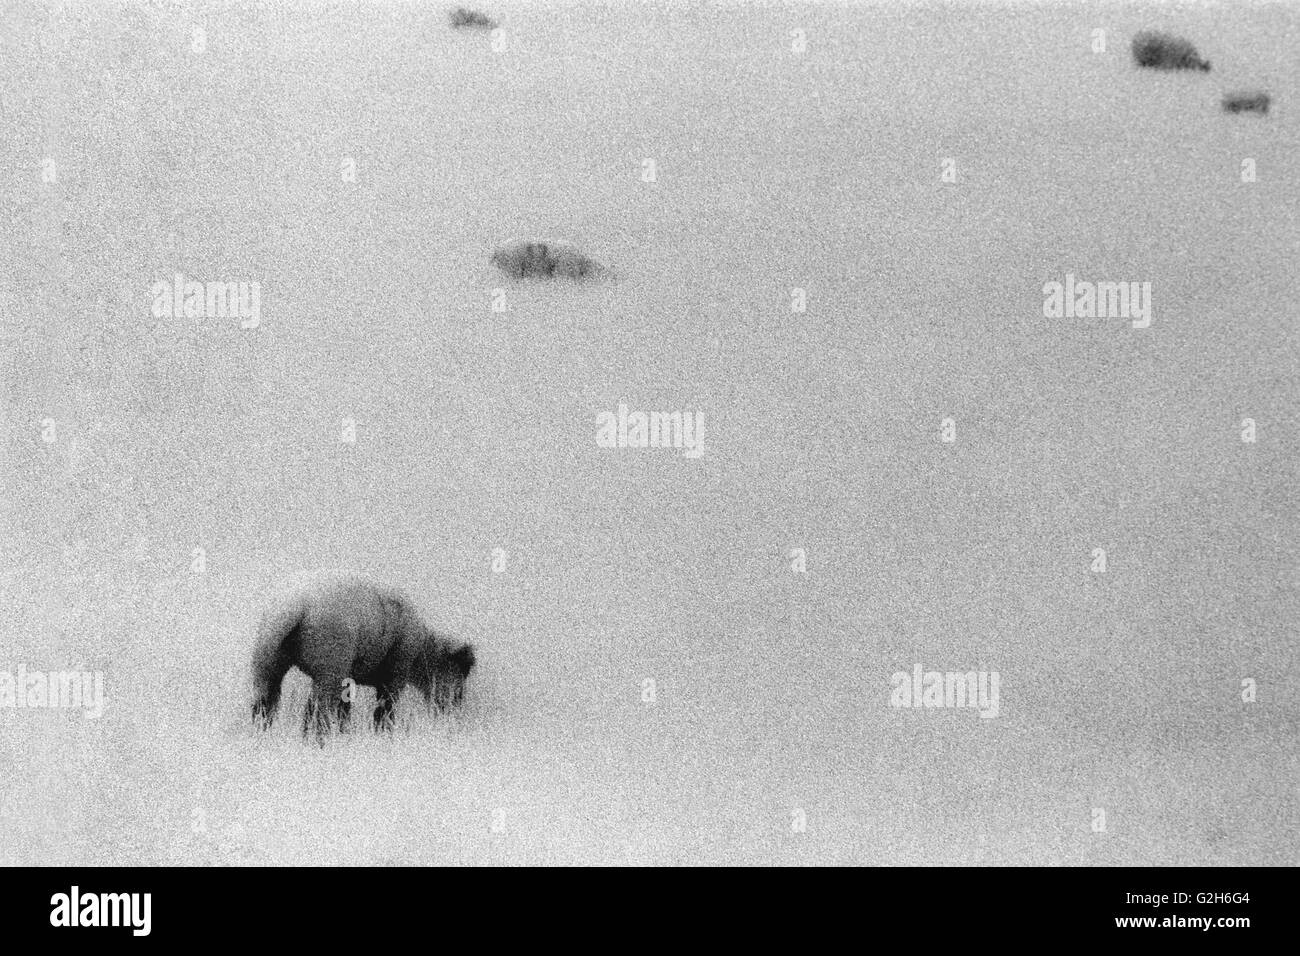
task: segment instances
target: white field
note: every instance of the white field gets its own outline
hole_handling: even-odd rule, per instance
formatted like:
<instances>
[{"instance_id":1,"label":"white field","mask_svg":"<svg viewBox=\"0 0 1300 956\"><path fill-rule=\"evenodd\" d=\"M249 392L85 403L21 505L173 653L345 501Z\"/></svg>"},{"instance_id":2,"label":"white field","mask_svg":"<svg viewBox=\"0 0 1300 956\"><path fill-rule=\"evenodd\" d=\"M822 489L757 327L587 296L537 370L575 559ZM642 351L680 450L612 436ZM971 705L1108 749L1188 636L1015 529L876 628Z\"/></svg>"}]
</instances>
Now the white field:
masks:
<instances>
[{"instance_id":1,"label":"white field","mask_svg":"<svg viewBox=\"0 0 1300 956\"><path fill-rule=\"evenodd\" d=\"M1297 611L1297 191L1299 13L1291 5L963 7L492 3L506 40L449 30L443 3L4 4L0 11L0 400L5 439L0 460L0 668L103 670L105 714L0 709L0 863L1299 863ZM296 570L359 567L420 594L434 622L477 645L481 668L462 719L433 721L408 703L406 732L303 745L290 712L268 736L246 725L247 656L259 607ZM619 281L597 286L505 284L487 262L498 243L532 234L568 240L618 271ZM261 282L262 321L155 319L150 285L174 275ZM1153 324L1043 318L1043 284L1065 277L1153 283ZM925 668L1001 673L1001 714L889 708L891 673ZM705 455L597 448L596 415L618 406L703 413ZM1133 69L1127 42L1145 26L1187 35L1215 65L1210 74L1161 75ZM1258 86L1274 96L1268 117L1223 115L1220 95ZM944 416L957 420L957 443L937 441ZM807 575L790 571L792 548L807 549ZM359 424L354 446L338 441L343 418ZM1107 549L1107 574L1089 571L1095 547ZM957 160L958 182L939 181L944 157ZM1257 420L1258 442L1239 441L1244 417ZM794 287L807 289L807 312L790 313ZM1242 678L1258 681L1258 701L1242 703ZM490 311L501 285L510 311Z\"/></svg>"}]
</instances>

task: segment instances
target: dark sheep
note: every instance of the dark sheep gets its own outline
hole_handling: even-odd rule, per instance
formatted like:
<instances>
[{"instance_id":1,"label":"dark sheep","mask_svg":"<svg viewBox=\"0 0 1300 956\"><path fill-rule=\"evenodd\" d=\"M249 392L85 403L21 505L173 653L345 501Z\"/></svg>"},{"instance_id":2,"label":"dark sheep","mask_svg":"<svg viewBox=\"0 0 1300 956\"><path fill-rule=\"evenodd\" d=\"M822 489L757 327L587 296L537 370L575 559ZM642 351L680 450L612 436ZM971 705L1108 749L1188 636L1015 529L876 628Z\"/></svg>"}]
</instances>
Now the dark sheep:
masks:
<instances>
[{"instance_id":1,"label":"dark sheep","mask_svg":"<svg viewBox=\"0 0 1300 956\"><path fill-rule=\"evenodd\" d=\"M1166 34L1152 31L1143 31L1135 36L1132 42L1132 53L1135 61L1139 67L1166 70L1196 70L1207 72L1211 69L1210 63L1201 58L1193 45L1184 39Z\"/></svg>"},{"instance_id":2,"label":"dark sheep","mask_svg":"<svg viewBox=\"0 0 1300 956\"><path fill-rule=\"evenodd\" d=\"M461 705L475 656L472 646L442 636L427 626L411 600L402 592L354 572L323 572L304 578L269 605L261 620L252 659L254 724L269 727L277 711L283 678L295 665L314 680L301 728L305 737L313 727L320 743L331 726L345 727L351 715L350 685L374 686L378 703L372 719L376 730L390 728L395 700L408 683L421 692L425 702L443 710Z\"/></svg>"},{"instance_id":3,"label":"dark sheep","mask_svg":"<svg viewBox=\"0 0 1300 956\"><path fill-rule=\"evenodd\" d=\"M474 28L490 30L496 29L498 25L494 20L481 13L461 7L450 13L450 23L453 28Z\"/></svg>"}]
</instances>

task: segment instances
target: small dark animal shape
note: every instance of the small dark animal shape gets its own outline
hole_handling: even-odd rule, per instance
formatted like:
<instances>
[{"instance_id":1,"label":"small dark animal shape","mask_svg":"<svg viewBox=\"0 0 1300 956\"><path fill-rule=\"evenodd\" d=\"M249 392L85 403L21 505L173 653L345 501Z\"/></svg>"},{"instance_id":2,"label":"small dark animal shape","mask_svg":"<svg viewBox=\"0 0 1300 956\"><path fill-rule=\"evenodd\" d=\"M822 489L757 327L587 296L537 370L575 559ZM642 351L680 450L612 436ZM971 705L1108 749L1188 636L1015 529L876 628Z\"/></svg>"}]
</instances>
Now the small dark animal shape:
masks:
<instances>
[{"instance_id":1,"label":"small dark animal shape","mask_svg":"<svg viewBox=\"0 0 1300 956\"><path fill-rule=\"evenodd\" d=\"M1262 92L1244 92L1226 95L1221 103L1225 112L1232 113L1254 112L1265 116L1268 112L1271 101L1269 94Z\"/></svg>"},{"instance_id":2,"label":"small dark animal shape","mask_svg":"<svg viewBox=\"0 0 1300 956\"><path fill-rule=\"evenodd\" d=\"M462 704L466 682L476 661L472 646L450 640L428 627L407 594L355 572L331 571L305 576L271 603L261 619L252 659L254 723L265 728L271 724L278 706L284 676L295 665L314 680L302 727L304 738L313 728L320 744L333 723L343 729L350 718L352 692L357 684L375 687L378 704L372 717L376 730L391 728L395 701L407 683L417 687L426 702L444 710Z\"/></svg>"},{"instance_id":3,"label":"small dark animal shape","mask_svg":"<svg viewBox=\"0 0 1300 956\"><path fill-rule=\"evenodd\" d=\"M560 277L576 280L599 278L608 274L608 270L576 249L566 243L530 241L517 241L504 246L492 255L491 261L509 276L516 279L529 278L539 278L550 279Z\"/></svg>"},{"instance_id":4,"label":"small dark animal shape","mask_svg":"<svg viewBox=\"0 0 1300 956\"><path fill-rule=\"evenodd\" d=\"M484 14L461 7L450 13L450 20L452 28L477 28L491 30L497 28L498 24Z\"/></svg>"},{"instance_id":5,"label":"small dark animal shape","mask_svg":"<svg viewBox=\"0 0 1300 956\"><path fill-rule=\"evenodd\" d=\"M1183 39L1166 34L1150 31L1143 31L1135 36L1132 42L1132 54L1139 67L1167 70L1198 70L1208 72L1211 68L1211 64L1201 58L1192 44Z\"/></svg>"}]
</instances>

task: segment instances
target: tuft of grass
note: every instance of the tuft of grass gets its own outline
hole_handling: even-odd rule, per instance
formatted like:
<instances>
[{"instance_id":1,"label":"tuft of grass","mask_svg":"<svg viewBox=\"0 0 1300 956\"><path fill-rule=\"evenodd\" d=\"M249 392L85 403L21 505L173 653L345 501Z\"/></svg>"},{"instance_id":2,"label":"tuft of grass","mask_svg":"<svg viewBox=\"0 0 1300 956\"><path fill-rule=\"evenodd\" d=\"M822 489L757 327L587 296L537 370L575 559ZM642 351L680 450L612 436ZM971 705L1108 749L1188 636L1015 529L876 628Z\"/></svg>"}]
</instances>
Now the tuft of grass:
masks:
<instances>
[{"instance_id":1,"label":"tuft of grass","mask_svg":"<svg viewBox=\"0 0 1300 956\"><path fill-rule=\"evenodd\" d=\"M1261 115L1267 115L1271 102L1270 94L1260 91L1230 93L1223 98L1222 107L1225 112L1233 114L1244 113L1255 113Z\"/></svg>"},{"instance_id":2,"label":"tuft of grass","mask_svg":"<svg viewBox=\"0 0 1300 956\"><path fill-rule=\"evenodd\" d=\"M364 746L370 743L428 734L446 734L481 724L485 711L485 703L471 682L462 706L443 712L425 703L415 688L407 688L397 701L390 730L376 730L372 722L377 696L372 688L359 685L346 726L331 720L330 731L323 742L325 746ZM264 746L304 745L315 742L314 734L303 735L303 721L310 694L311 682L299 672L293 670L285 679L281 701L274 719L269 727L256 725L244 699L238 700L239 715L226 728L237 735L265 741Z\"/></svg>"},{"instance_id":3,"label":"tuft of grass","mask_svg":"<svg viewBox=\"0 0 1300 956\"><path fill-rule=\"evenodd\" d=\"M576 281L606 278L612 274L607 268L567 243L551 241L518 240L507 244L492 254L490 261L508 276L514 279L550 279L565 278Z\"/></svg>"}]
</instances>

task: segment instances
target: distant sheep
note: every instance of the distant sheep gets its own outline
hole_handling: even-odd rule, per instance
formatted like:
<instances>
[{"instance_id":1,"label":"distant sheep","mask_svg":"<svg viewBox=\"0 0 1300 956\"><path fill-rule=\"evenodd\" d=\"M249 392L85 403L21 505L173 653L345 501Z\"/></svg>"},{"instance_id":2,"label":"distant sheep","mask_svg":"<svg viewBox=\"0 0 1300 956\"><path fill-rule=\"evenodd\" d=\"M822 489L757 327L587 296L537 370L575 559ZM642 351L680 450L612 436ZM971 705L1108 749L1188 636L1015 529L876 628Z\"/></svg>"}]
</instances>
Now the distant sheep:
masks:
<instances>
[{"instance_id":1,"label":"distant sheep","mask_svg":"<svg viewBox=\"0 0 1300 956\"><path fill-rule=\"evenodd\" d=\"M1253 112L1265 116L1268 112L1271 101L1269 94L1257 91L1235 93L1225 96L1222 102L1223 111L1233 114L1247 112Z\"/></svg>"},{"instance_id":2,"label":"distant sheep","mask_svg":"<svg viewBox=\"0 0 1300 956\"><path fill-rule=\"evenodd\" d=\"M1132 53L1135 61L1139 67L1166 70L1197 70L1208 72L1211 68L1210 63L1201 58L1193 45L1186 40L1166 34L1152 31L1143 31L1134 37L1132 44Z\"/></svg>"},{"instance_id":3,"label":"distant sheep","mask_svg":"<svg viewBox=\"0 0 1300 956\"><path fill-rule=\"evenodd\" d=\"M450 23L453 28L474 28L490 30L496 29L498 25L494 20L481 13L461 7L450 13Z\"/></svg>"},{"instance_id":4,"label":"distant sheep","mask_svg":"<svg viewBox=\"0 0 1300 956\"><path fill-rule=\"evenodd\" d=\"M496 251L491 257L491 262L512 278L519 279L529 278L585 280L608 276L609 270L566 243L520 240L509 244Z\"/></svg>"}]
</instances>

